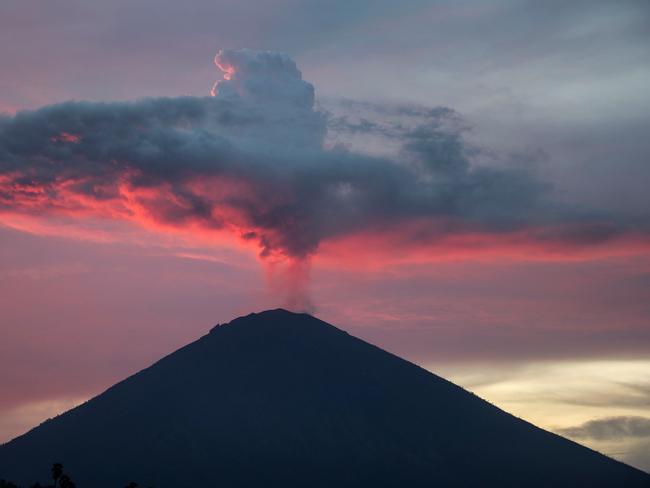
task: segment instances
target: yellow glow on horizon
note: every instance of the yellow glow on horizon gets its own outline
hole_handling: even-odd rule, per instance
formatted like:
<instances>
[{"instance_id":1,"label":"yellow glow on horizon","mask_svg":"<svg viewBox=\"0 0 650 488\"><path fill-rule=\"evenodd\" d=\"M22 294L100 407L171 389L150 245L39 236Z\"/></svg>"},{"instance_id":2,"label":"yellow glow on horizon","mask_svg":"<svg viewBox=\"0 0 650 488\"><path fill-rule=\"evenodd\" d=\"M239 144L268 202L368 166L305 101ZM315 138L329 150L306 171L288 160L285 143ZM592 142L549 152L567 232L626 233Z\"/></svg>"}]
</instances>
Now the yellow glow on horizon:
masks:
<instances>
[{"instance_id":1,"label":"yellow glow on horizon","mask_svg":"<svg viewBox=\"0 0 650 488\"><path fill-rule=\"evenodd\" d=\"M428 369L449 379L508 412L549 431L558 432L566 428L579 426L589 421L614 417L627 417L634 416L650 418L650 359L599 359L597 360L543 361L518 364L426 365ZM587 438L573 438L577 442L646 470L650 470L650 455L639 454L639 450L650 451L650 437L598 440Z\"/></svg>"},{"instance_id":2,"label":"yellow glow on horizon","mask_svg":"<svg viewBox=\"0 0 650 488\"><path fill-rule=\"evenodd\" d=\"M36 401L17 406L3 413L0 417L0 432L2 436L0 439L0 444L8 442L12 439L25 433L48 419L53 418L85 402L89 398L83 397L77 397L73 398L58 398Z\"/></svg>"}]
</instances>

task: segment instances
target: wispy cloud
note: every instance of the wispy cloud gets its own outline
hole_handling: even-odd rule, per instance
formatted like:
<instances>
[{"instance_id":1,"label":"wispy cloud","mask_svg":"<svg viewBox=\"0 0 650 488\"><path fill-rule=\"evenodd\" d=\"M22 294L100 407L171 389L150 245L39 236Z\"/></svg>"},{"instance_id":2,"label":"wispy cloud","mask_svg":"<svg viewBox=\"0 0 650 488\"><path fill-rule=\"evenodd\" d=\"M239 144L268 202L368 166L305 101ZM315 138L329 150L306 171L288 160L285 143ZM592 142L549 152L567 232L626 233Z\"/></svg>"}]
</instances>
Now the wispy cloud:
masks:
<instances>
[{"instance_id":1,"label":"wispy cloud","mask_svg":"<svg viewBox=\"0 0 650 488\"><path fill-rule=\"evenodd\" d=\"M590 420L577 426L558 429L557 432L568 437L580 439L611 440L617 440L632 437L650 437L650 418L634 416L619 416Z\"/></svg>"}]
</instances>

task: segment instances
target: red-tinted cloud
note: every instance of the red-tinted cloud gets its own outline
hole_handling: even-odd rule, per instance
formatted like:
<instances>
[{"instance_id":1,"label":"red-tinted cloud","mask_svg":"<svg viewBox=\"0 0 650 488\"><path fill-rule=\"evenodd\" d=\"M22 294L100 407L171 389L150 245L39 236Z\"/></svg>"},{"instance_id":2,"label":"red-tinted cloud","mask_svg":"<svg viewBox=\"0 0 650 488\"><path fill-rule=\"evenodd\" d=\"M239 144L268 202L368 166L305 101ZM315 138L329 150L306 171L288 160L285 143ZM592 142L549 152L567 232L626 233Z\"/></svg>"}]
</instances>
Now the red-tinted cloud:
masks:
<instances>
[{"instance_id":1,"label":"red-tinted cloud","mask_svg":"<svg viewBox=\"0 0 650 488\"><path fill-rule=\"evenodd\" d=\"M292 289L305 282L307 262L321 247L352 262L389 259L421 261L509 255L514 258L567 257L647 249L647 226L626 215L564 205L551 199L549 186L524 167L492 167L478 164L472 159L477 150L465 143L462 119L448 108L372 107L374 113L399 119L397 123L337 118L314 110L314 88L303 79L294 62L284 54L242 50L219 52L216 63L225 73L212 98L147 99L128 103L68 102L0 119L0 209L3 215L56 217L126 221L156 231L174 230L201 239L237 239L242 243L256 243L262 256L273 261L288 259ZM325 144L328 124L338 133L360 133L389 140L392 150L381 156Z\"/></svg>"}]
</instances>

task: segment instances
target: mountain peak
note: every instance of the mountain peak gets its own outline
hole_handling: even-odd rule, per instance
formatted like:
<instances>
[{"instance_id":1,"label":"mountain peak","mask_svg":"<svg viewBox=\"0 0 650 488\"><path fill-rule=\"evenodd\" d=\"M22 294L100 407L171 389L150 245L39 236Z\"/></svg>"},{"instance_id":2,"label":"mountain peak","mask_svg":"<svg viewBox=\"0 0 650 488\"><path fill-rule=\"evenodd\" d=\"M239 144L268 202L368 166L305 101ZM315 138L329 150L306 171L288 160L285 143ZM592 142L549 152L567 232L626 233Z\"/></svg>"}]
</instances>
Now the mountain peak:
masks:
<instances>
[{"instance_id":1,"label":"mountain peak","mask_svg":"<svg viewBox=\"0 0 650 488\"><path fill-rule=\"evenodd\" d=\"M305 313L293 312L283 308L277 308L273 309L270 309L259 312L252 312L246 315L235 318L231 322L224 324L218 324L215 328L223 325L238 324L246 322L263 322L269 320L289 319L292 317L301 317L305 316L314 317Z\"/></svg>"},{"instance_id":2,"label":"mountain peak","mask_svg":"<svg viewBox=\"0 0 650 488\"><path fill-rule=\"evenodd\" d=\"M346 333L341 330L307 313L299 312L293 312L283 308L276 308L252 313L236 318L229 322L224 324L219 324L210 329L211 334L228 327L245 328L270 329L280 333L296 329L306 332L310 330L320 329L334 329L342 333Z\"/></svg>"}]
</instances>

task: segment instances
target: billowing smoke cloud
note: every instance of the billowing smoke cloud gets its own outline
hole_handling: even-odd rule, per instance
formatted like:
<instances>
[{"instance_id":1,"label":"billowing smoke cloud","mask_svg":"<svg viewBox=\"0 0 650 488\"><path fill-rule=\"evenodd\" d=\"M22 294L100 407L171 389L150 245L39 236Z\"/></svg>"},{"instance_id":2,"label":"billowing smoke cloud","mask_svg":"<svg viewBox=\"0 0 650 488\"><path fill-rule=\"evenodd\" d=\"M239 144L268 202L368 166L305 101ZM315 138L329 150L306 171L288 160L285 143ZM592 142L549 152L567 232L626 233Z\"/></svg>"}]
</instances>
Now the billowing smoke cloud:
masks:
<instances>
[{"instance_id":1,"label":"billowing smoke cloud","mask_svg":"<svg viewBox=\"0 0 650 488\"><path fill-rule=\"evenodd\" d=\"M110 103L66 102L0 119L0 208L4 211L123 219L145 224L208 231L225 231L259 244L262 256L301 261L316 252L321 241L375 229L396 228L415 221L421 224L411 239L431 239L443 233L458 232L500 233L532 228L554 229L584 218L558 209L545 201L546 187L526 169L478 166L471 160L476 151L465 143L458 115L450 109L390 108L390 115L419 121L414 125L355 120L314 110L314 86L304 81L295 63L284 54L243 50L220 51L215 60L224 78L213 87L213 97L162 98ZM383 155L328 142L328 123L332 134L365 134L385 137L395 150ZM609 224L603 228L579 227L579 237L619 231Z\"/></svg>"}]
</instances>

